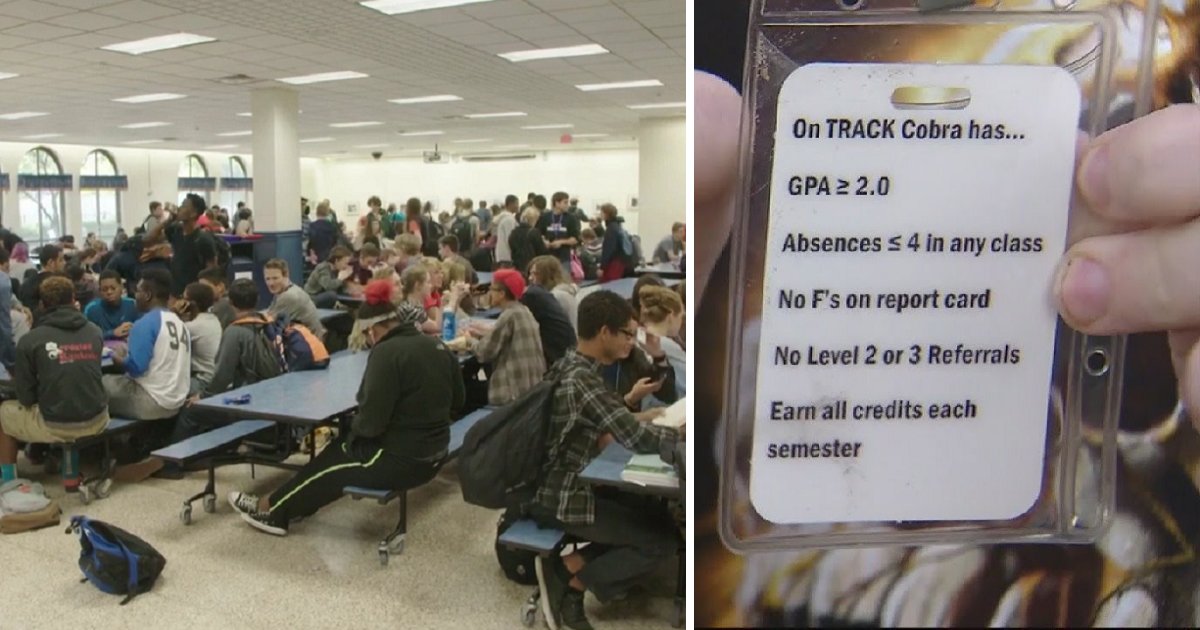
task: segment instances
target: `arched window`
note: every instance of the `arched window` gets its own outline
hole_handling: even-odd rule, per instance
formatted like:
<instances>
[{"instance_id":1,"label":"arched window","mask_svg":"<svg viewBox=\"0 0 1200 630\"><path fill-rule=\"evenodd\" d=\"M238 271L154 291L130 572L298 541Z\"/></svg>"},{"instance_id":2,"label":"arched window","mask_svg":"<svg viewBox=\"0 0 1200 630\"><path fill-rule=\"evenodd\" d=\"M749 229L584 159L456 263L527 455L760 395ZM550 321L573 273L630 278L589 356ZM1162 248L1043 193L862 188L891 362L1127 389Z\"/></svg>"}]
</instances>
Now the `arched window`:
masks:
<instances>
[{"instance_id":1,"label":"arched window","mask_svg":"<svg viewBox=\"0 0 1200 630\"><path fill-rule=\"evenodd\" d=\"M178 177L181 179L186 178L208 178L208 170L202 158L194 154L187 156L180 166ZM180 186L178 201L181 203L187 194L194 193L204 198L206 202L210 201L209 195L210 191L199 187L188 187Z\"/></svg>"},{"instance_id":2,"label":"arched window","mask_svg":"<svg viewBox=\"0 0 1200 630\"><path fill-rule=\"evenodd\" d=\"M245 202L249 205L249 191L245 189L237 189L226 187L223 183L220 198L220 205L229 211L232 216L238 202ZM231 178L244 179L249 177L244 161L240 157L231 156L224 163L222 169L222 178Z\"/></svg>"},{"instance_id":3,"label":"arched window","mask_svg":"<svg viewBox=\"0 0 1200 630\"><path fill-rule=\"evenodd\" d=\"M94 232L101 239L107 241L111 240L120 226L120 190L124 189L124 182L118 180L118 173L114 157L105 150L94 150L87 155L84 161L80 181L82 228L83 233Z\"/></svg>"},{"instance_id":4,"label":"arched window","mask_svg":"<svg viewBox=\"0 0 1200 630\"><path fill-rule=\"evenodd\" d=\"M33 248L56 240L63 235L65 222L64 218L65 196L61 187L52 187L39 184L31 187L19 187L19 224L10 228L18 234ZM27 152L22 158L18 171L18 175L31 175L39 177L62 174L61 164L53 152L46 147L38 147Z\"/></svg>"}]
</instances>

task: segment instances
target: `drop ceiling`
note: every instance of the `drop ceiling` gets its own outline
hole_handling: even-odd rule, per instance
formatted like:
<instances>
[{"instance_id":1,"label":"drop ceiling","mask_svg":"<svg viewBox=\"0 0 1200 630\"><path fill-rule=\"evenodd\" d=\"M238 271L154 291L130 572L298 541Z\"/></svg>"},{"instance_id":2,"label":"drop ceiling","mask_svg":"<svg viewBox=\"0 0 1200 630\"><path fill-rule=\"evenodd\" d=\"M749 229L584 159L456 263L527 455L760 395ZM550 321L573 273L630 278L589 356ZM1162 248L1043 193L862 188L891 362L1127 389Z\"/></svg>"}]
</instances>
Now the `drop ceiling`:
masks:
<instances>
[{"instance_id":1,"label":"drop ceiling","mask_svg":"<svg viewBox=\"0 0 1200 630\"><path fill-rule=\"evenodd\" d=\"M436 145L448 153L634 146L639 118L683 115L683 108L632 110L629 105L685 101L685 0L500 0L392 16L384 15L350 0L15 0L0 3L0 72L20 75L0 82L0 113L44 112L49 115L0 122L0 140L35 143L31 136L62 134L54 143L198 150L216 146L229 153L252 153L252 137L227 135L251 129L250 93L255 87L287 87L300 93L300 139L334 139L299 144L306 157L344 157L380 151L387 155L413 155ZM215 42L135 56L100 49L111 44L180 32L215 37ZM502 52L589 44L601 44L609 54L513 63L498 56ZM367 78L292 86L277 81L281 78L336 70L366 73ZM575 85L650 79L661 81L661 86L593 92L580 91ZM138 104L118 103L113 99L153 93L184 94L186 98ZM460 101L399 105L388 101L441 94L460 95ZM467 115L515 111L529 114L523 117L468 119ZM382 125L337 128L330 125L380 120ZM569 129L524 130L520 127L571 124ZM442 136L400 136L401 132L444 131ZM569 145L559 143L562 133L584 135ZM149 122L169 122L166 126L130 129L124 127ZM218 81L235 74L251 78L230 84Z\"/></svg>"}]
</instances>

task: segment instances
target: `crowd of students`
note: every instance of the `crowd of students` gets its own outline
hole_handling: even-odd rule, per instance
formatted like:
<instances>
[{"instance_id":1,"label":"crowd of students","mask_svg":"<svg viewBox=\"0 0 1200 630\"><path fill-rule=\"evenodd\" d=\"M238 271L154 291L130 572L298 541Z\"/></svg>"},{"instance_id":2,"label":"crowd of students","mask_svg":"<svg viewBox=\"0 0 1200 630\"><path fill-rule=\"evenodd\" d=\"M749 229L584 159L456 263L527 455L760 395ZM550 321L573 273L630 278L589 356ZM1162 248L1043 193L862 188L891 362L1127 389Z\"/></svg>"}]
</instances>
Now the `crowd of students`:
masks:
<instances>
[{"instance_id":1,"label":"crowd of students","mask_svg":"<svg viewBox=\"0 0 1200 630\"><path fill-rule=\"evenodd\" d=\"M284 485L266 497L231 492L230 503L254 528L284 535L292 522L339 498L346 485L404 490L429 481L446 455L451 418L467 404L472 380L486 388L486 404L500 406L514 401L548 376L561 381L554 397L544 483L537 496L536 517L594 545L555 564L546 581L556 624L577 629L590 627L581 607L583 589L608 602L677 550L680 537L669 512L658 502L595 491L576 476L613 439L638 452L656 452L682 434L651 422L683 393L683 288L667 289L654 274L639 277L631 301L600 289L577 301L581 256L589 256L581 213L566 193L554 193L549 209L543 196L531 194L523 208L511 194L499 208L457 199L454 219L432 221L432 209L415 198L386 211L374 196L356 234L348 237L327 202L318 203L315 220L306 222L305 252L311 269L303 286L292 284L285 260L270 260L262 270L272 300L265 313L259 311L259 288L252 280L228 281L212 231L200 221L210 213L201 197L189 194L175 210L154 203L144 228L107 258L90 248L66 257L58 244L40 249L41 268L16 279L7 249L0 252L0 293L0 359L12 374L12 399L0 404L0 471L5 481L15 478L18 445L64 442L102 431L111 417L162 422L157 445L176 443L223 421L190 403L281 375L286 369L263 331L281 314L316 337L330 340L316 309L357 303L348 345L371 352L357 396L359 410L340 436ZM603 224L584 228L604 235L592 276L621 278L641 262L613 206L604 206ZM117 480L136 481L151 475L179 478L184 472L140 451L120 468ZM682 255L682 227L661 248L668 261ZM30 329L21 336L5 317L29 317ZM477 271L493 271L490 284L479 286ZM484 308L499 311L493 320L474 316ZM473 353L465 370L454 352Z\"/></svg>"}]
</instances>

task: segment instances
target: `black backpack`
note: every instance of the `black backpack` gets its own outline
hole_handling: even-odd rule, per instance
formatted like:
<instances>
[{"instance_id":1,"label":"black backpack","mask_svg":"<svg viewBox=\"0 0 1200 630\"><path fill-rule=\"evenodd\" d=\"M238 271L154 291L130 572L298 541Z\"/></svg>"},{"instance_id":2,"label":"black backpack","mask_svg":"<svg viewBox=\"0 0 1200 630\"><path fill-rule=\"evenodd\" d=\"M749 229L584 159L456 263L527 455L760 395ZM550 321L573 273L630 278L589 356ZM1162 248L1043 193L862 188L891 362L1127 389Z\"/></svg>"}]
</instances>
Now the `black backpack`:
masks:
<instances>
[{"instance_id":1,"label":"black backpack","mask_svg":"<svg viewBox=\"0 0 1200 630\"><path fill-rule=\"evenodd\" d=\"M547 455L547 437L552 396L558 383L558 379L546 379L536 385L510 404L496 410L481 420L467 432L459 456L458 471L463 499L469 503L491 509L518 507L532 501L540 482L541 470Z\"/></svg>"},{"instance_id":2,"label":"black backpack","mask_svg":"<svg viewBox=\"0 0 1200 630\"><path fill-rule=\"evenodd\" d=\"M523 517L520 509L510 508L501 514L497 527L497 539L495 543L495 550L498 561L503 572L508 579L519 584L532 586L537 584L537 579L535 571L536 553L528 550L511 548L501 544L498 539L508 527Z\"/></svg>"},{"instance_id":3,"label":"black backpack","mask_svg":"<svg viewBox=\"0 0 1200 630\"><path fill-rule=\"evenodd\" d=\"M422 245L422 253L427 256L438 256L439 242L440 238L445 235L445 229L439 222L429 217L421 217Z\"/></svg>"},{"instance_id":4,"label":"black backpack","mask_svg":"<svg viewBox=\"0 0 1200 630\"><path fill-rule=\"evenodd\" d=\"M214 240L217 257L217 263L219 268L226 271L231 260L231 249L230 245L224 238L217 236L211 236Z\"/></svg>"},{"instance_id":5,"label":"black backpack","mask_svg":"<svg viewBox=\"0 0 1200 630\"><path fill-rule=\"evenodd\" d=\"M469 221L469 217L458 217L453 222L451 228L451 233L455 236L458 241L460 252L471 252L475 247L472 227Z\"/></svg>"},{"instance_id":6,"label":"black backpack","mask_svg":"<svg viewBox=\"0 0 1200 630\"><path fill-rule=\"evenodd\" d=\"M85 577L82 581L88 581L105 593L127 595L119 604L124 605L138 595L149 591L161 573L166 563L165 558L144 540L120 528L107 523L82 516L73 516L66 533L78 532L80 538L81 550L79 565Z\"/></svg>"}]
</instances>

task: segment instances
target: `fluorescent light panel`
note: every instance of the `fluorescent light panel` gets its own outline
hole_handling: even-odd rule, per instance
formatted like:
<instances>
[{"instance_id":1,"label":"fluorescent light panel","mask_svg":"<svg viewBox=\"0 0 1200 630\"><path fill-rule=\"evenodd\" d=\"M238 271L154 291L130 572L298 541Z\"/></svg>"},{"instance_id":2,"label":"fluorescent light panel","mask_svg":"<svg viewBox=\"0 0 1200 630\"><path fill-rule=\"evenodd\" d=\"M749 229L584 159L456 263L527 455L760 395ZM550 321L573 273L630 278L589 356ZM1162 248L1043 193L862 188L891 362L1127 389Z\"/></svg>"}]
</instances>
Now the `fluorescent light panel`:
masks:
<instances>
[{"instance_id":1,"label":"fluorescent light panel","mask_svg":"<svg viewBox=\"0 0 1200 630\"><path fill-rule=\"evenodd\" d=\"M278 81L294 85L303 85L323 82L364 78L370 76L363 73L352 71L336 71L281 78Z\"/></svg>"},{"instance_id":2,"label":"fluorescent light panel","mask_svg":"<svg viewBox=\"0 0 1200 630\"><path fill-rule=\"evenodd\" d=\"M13 73L0 72L0 80L15 78L19 76L19 74Z\"/></svg>"},{"instance_id":3,"label":"fluorescent light panel","mask_svg":"<svg viewBox=\"0 0 1200 630\"><path fill-rule=\"evenodd\" d=\"M616 89L628 89L633 88L662 86L661 81L653 79L644 80L617 82L590 84L581 84L574 86L578 89L585 92L611 90Z\"/></svg>"},{"instance_id":4,"label":"fluorescent light panel","mask_svg":"<svg viewBox=\"0 0 1200 630\"><path fill-rule=\"evenodd\" d=\"M139 145L159 143L164 141L161 139L146 139L140 140L126 141L122 144L133 145Z\"/></svg>"},{"instance_id":5,"label":"fluorescent light panel","mask_svg":"<svg viewBox=\"0 0 1200 630\"><path fill-rule=\"evenodd\" d=\"M115 102L134 104L174 100L186 98L186 95L173 93L153 93L112 99Z\"/></svg>"},{"instance_id":6,"label":"fluorescent light panel","mask_svg":"<svg viewBox=\"0 0 1200 630\"><path fill-rule=\"evenodd\" d=\"M361 121L359 122L331 123L329 126L333 128L356 128L376 126L384 124L382 121Z\"/></svg>"},{"instance_id":7,"label":"fluorescent light panel","mask_svg":"<svg viewBox=\"0 0 1200 630\"><path fill-rule=\"evenodd\" d=\"M388 102L396 104L411 104L430 103L443 102L460 101L464 99L456 95L446 94L435 95L394 99L390 99Z\"/></svg>"},{"instance_id":8,"label":"fluorescent light panel","mask_svg":"<svg viewBox=\"0 0 1200 630\"><path fill-rule=\"evenodd\" d=\"M548 124L544 125L522 126L521 129L526 130L539 130L562 129L574 128L574 124Z\"/></svg>"},{"instance_id":9,"label":"fluorescent light panel","mask_svg":"<svg viewBox=\"0 0 1200 630\"><path fill-rule=\"evenodd\" d=\"M428 131L419 131L401 132L397 135L408 137L425 136L432 136L443 135L445 131L435 130Z\"/></svg>"},{"instance_id":10,"label":"fluorescent light panel","mask_svg":"<svg viewBox=\"0 0 1200 630\"><path fill-rule=\"evenodd\" d=\"M667 103L655 103L631 105L627 108L635 110L655 109L670 108L685 107L687 103L681 102L671 102Z\"/></svg>"},{"instance_id":11,"label":"fluorescent light panel","mask_svg":"<svg viewBox=\"0 0 1200 630\"><path fill-rule=\"evenodd\" d=\"M0 114L0 120L6 120L10 121L45 116L49 114L45 112L39 112L25 111L23 112L16 112L4 114Z\"/></svg>"},{"instance_id":12,"label":"fluorescent light panel","mask_svg":"<svg viewBox=\"0 0 1200 630\"><path fill-rule=\"evenodd\" d=\"M250 136L253 132L249 130L245 130L239 131L220 133L216 136L223 137L233 137Z\"/></svg>"},{"instance_id":13,"label":"fluorescent light panel","mask_svg":"<svg viewBox=\"0 0 1200 630\"><path fill-rule=\"evenodd\" d=\"M515 63L534 60L586 56L609 53L607 49L597 44L582 45L552 48L533 49L499 54L499 56Z\"/></svg>"},{"instance_id":14,"label":"fluorescent light panel","mask_svg":"<svg viewBox=\"0 0 1200 630\"><path fill-rule=\"evenodd\" d=\"M244 117L252 117L252 112L241 112L236 114L237 116Z\"/></svg>"},{"instance_id":15,"label":"fluorescent light panel","mask_svg":"<svg viewBox=\"0 0 1200 630\"><path fill-rule=\"evenodd\" d=\"M311 143L330 142L335 140L335 138L329 137L318 137L314 138L310 138L304 139L299 140L300 143Z\"/></svg>"},{"instance_id":16,"label":"fluorescent light panel","mask_svg":"<svg viewBox=\"0 0 1200 630\"><path fill-rule=\"evenodd\" d=\"M54 138L64 136L60 133L45 133L43 134L38 134L21 137L26 140L38 140Z\"/></svg>"},{"instance_id":17,"label":"fluorescent light panel","mask_svg":"<svg viewBox=\"0 0 1200 630\"><path fill-rule=\"evenodd\" d=\"M172 124L168 122L156 121L152 122L134 123L120 126L120 128L127 129L140 129L167 126Z\"/></svg>"},{"instance_id":18,"label":"fluorescent light panel","mask_svg":"<svg viewBox=\"0 0 1200 630\"><path fill-rule=\"evenodd\" d=\"M491 0L366 0L359 3L364 7L376 10L387 15L394 15L479 3Z\"/></svg>"},{"instance_id":19,"label":"fluorescent light panel","mask_svg":"<svg viewBox=\"0 0 1200 630\"><path fill-rule=\"evenodd\" d=\"M177 33L169 35L159 36L104 46L101 49L136 55L177 48L215 41L215 38L187 33Z\"/></svg>"},{"instance_id":20,"label":"fluorescent light panel","mask_svg":"<svg viewBox=\"0 0 1200 630\"><path fill-rule=\"evenodd\" d=\"M527 116L527 113L523 112L496 112L494 113L470 114L465 116L466 118L471 119L503 118L506 117L520 117Z\"/></svg>"}]
</instances>

